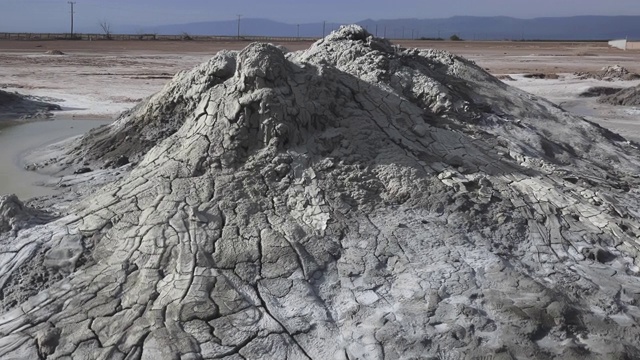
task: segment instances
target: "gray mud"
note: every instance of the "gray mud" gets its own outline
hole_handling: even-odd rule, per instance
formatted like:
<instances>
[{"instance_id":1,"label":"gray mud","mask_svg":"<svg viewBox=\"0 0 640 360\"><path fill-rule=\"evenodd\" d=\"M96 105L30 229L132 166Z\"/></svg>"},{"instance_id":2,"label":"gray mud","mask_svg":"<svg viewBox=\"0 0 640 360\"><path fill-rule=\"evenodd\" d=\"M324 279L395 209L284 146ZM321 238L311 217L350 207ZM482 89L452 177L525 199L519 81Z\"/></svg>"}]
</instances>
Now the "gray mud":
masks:
<instances>
[{"instance_id":1,"label":"gray mud","mask_svg":"<svg viewBox=\"0 0 640 360\"><path fill-rule=\"evenodd\" d=\"M598 99L599 102L613 105L622 106L640 106L640 86L636 86L621 90L612 94L602 97Z\"/></svg>"},{"instance_id":2,"label":"gray mud","mask_svg":"<svg viewBox=\"0 0 640 360\"><path fill-rule=\"evenodd\" d=\"M65 155L42 166L74 172L85 166L110 168L121 146L130 147L135 164L121 170L126 174L87 195L74 197L60 218L43 224L28 211L8 211L3 224L23 224L0 235L0 357L52 359L538 359L633 359L640 353L640 178L640 151L623 137L566 112L549 102L505 84L466 59L441 51L398 48L356 26L347 26L302 51L287 53L270 44L251 44L239 53L224 52L188 73L179 74L161 93L148 99L112 125L59 148ZM82 174L78 176L86 188L98 183ZM9 209L21 209L15 199L8 199Z\"/></svg>"},{"instance_id":3,"label":"gray mud","mask_svg":"<svg viewBox=\"0 0 640 360\"><path fill-rule=\"evenodd\" d=\"M23 95L17 93L13 93L0 90L0 121L21 121L31 119L40 119L52 117L53 115L52 111L61 110L59 105L50 103L42 100L36 97Z\"/></svg>"},{"instance_id":4,"label":"gray mud","mask_svg":"<svg viewBox=\"0 0 640 360\"><path fill-rule=\"evenodd\" d=\"M620 87L609 87L595 86L597 87L592 87L581 93L577 96L584 98L599 97L612 95L617 93L625 89Z\"/></svg>"},{"instance_id":5,"label":"gray mud","mask_svg":"<svg viewBox=\"0 0 640 360\"><path fill-rule=\"evenodd\" d=\"M593 79L607 81L627 81L636 80L640 79L640 74L633 73L624 67L617 65L612 66L607 66L598 71L590 72L578 72L573 74L581 79Z\"/></svg>"}]
</instances>

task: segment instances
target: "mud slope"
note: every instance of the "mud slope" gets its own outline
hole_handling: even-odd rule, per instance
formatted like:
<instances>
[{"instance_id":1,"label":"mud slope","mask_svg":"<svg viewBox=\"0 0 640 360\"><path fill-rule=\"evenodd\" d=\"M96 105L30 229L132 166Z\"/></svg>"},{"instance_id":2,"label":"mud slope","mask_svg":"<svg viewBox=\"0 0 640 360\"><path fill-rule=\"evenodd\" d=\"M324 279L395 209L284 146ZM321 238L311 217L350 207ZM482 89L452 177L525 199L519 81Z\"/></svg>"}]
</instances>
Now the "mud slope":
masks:
<instances>
[{"instance_id":1,"label":"mud slope","mask_svg":"<svg viewBox=\"0 0 640 360\"><path fill-rule=\"evenodd\" d=\"M72 157L93 163L103 164L113 162L122 156L126 156L137 163L144 154L161 140L175 133L184 121L186 116L193 114L195 107L213 86L220 84L232 76L235 70L235 52L221 51L207 62L189 71L180 72L158 93L144 100L132 109L121 114L112 125L98 128L93 130L75 145L76 149L72 153Z\"/></svg>"},{"instance_id":2,"label":"mud slope","mask_svg":"<svg viewBox=\"0 0 640 360\"><path fill-rule=\"evenodd\" d=\"M604 103L615 105L628 106L636 106L640 105L640 86L638 86L622 89L616 93L600 97L598 100L599 102Z\"/></svg>"},{"instance_id":3,"label":"mud slope","mask_svg":"<svg viewBox=\"0 0 640 360\"><path fill-rule=\"evenodd\" d=\"M12 93L0 90L0 121L4 121L9 120L14 121L35 118L46 118L52 116L51 110L61 110L61 106L57 105L37 100L39 99L24 96L16 93Z\"/></svg>"},{"instance_id":4,"label":"mud slope","mask_svg":"<svg viewBox=\"0 0 640 360\"><path fill-rule=\"evenodd\" d=\"M443 52L398 49L352 25L330 35L305 51L287 54L268 44L253 44L232 57L233 70L192 88L199 76L172 82L185 115L172 117L174 134L156 137L158 142L125 178L76 203L64 218L1 235L0 358L199 359L481 359L625 359L638 355L640 284L638 262L639 151L619 136L569 114L543 100L503 84L467 60ZM149 119L139 133L166 128L152 112L163 104L152 99L127 117ZM115 135L134 121L125 118L108 130ZM203 74L215 71L217 59L200 68ZM156 97L159 102L172 97L172 90ZM76 150L91 154L93 142ZM122 131L124 144L137 138Z\"/></svg>"}]
</instances>

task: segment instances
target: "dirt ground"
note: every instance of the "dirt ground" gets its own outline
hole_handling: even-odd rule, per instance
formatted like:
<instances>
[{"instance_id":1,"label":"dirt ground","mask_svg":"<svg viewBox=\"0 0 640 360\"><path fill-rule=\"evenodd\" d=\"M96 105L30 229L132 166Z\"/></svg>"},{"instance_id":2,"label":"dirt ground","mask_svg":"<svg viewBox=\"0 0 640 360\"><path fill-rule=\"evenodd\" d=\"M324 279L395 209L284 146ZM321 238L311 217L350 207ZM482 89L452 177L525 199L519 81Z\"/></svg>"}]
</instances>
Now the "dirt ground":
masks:
<instances>
[{"instance_id":1,"label":"dirt ground","mask_svg":"<svg viewBox=\"0 0 640 360\"><path fill-rule=\"evenodd\" d=\"M624 51L609 47L607 43L601 42L518 42L496 41L491 42L473 41L445 42L433 41L429 42L419 41L403 41L398 43L405 47L431 48L446 50L473 60L493 74L506 74L536 72L551 73L571 73L579 71L594 71L609 65L618 64L625 67L631 71L640 72L640 51Z\"/></svg>"},{"instance_id":2,"label":"dirt ground","mask_svg":"<svg viewBox=\"0 0 640 360\"><path fill-rule=\"evenodd\" d=\"M0 51L13 53L34 52L38 53L56 49L64 52L95 53L106 53L115 54L119 53L136 54L210 53L225 49L238 50L247 46L250 42L244 41L143 41L138 40L128 41L80 41L58 40L26 41L14 40L0 40ZM291 50L307 49L312 42L306 41L293 42L287 41L273 43L282 45Z\"/></svg>"},{"instance_id":3,"label":"dirt ground","mask_svg":"<svg viewBox=\"0 0 640 360\"><path fill-rule=\"evenodd\" d=\"M22 41L0 40L0 89L17 92L60 104L64 110L58 114L58 118L113 118L142 99L158 91L179 71L189 69L206 60L221 49L240 50L249 43L244 41ZM596 71L606 66L620 65L633 72L640 73L640 51L624 51L610 48L605 42L557 42L397 41L400 46L442 49L469 58L495 75L511 74L515 80L507 83L545 98L622 133L630 138L640 140L639 109L605 107L597 104L595 99L581 99L577 95L591 86L610 86L629 87L639 82L612 82L583 81L570 76L576 71ZM528 73L560 74L558 79L526 79L520 75ZM278 42L291 51L307 48L311 42ZM65 55L47 55L50 50L61 50Z\"/></svg>"},{"instance_id":4,"label":"dirt ground","mask_svg":"<svg viewBox=\"0 0 640 360\"><path fill-rule=\"evenodd\" d=\"M405 47L443 49L473 59L493 73L514 73L540 71L558 72L592 71L615 62L635 72L640 72L640 51L624 51L611 48L604 42L529 42L493 41L435 41L399 40L393 42ZM42 54L49 50L59 50L69 54L88 55L118 55L163 56L178 54L194 56L211 54L223 49L236 50L244 48L249 42L243 41L66 41L62 40L42 41L28 41L0 40L0 54ZM292 51L304 49L310 46L310 41L285 42L274 42Z\"/></svg>"}]
</instances>

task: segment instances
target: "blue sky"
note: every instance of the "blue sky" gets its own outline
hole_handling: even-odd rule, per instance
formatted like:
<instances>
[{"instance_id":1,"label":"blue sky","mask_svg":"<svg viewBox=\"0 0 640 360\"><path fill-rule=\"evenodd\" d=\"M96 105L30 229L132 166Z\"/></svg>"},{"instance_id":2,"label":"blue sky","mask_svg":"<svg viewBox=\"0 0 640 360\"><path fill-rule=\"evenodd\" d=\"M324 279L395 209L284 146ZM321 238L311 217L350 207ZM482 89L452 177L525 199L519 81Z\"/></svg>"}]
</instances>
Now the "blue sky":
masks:
<instances>
[{"instance_id":1,"label":"blue sky","mask_svg":"<svg viewBox=\"0 0 640 360\"><path fill-rule=\"evenodd\" d=\"M347 23L367 19L424 18L438 18L459 15L493 16L502 15L526 18L546 16L597 15L640 15L640 0L426 0L235 0L231 1L209 0L76 0L75 11L75 22L77 31L98 32L100 21L107 20L116 31L118 26L136 24L143 26L184 23L201 21L234 19L237 13L250 18L265 18L294 24L326 20L339 23ZM66 0L0 0L0 31L65 32L69 27L69 6Z\"/></svg>"}]
</instances>

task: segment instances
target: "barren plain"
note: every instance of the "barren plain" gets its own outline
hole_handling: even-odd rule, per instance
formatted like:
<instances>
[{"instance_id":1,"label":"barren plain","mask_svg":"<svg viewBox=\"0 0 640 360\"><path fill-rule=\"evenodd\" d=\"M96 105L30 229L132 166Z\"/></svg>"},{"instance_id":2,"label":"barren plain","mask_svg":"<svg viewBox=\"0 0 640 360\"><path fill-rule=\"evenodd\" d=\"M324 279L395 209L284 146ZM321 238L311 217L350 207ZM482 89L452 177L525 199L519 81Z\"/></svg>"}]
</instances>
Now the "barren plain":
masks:
<instances>
[{"instance_id":1,"label":"barren plain","mask_svg":"<svg viewBox=\"0 0 640 360\"><path fill-rule=\"evenodd\" d=\"M190 69L208 59L222 49L239 50L250 44L245 41L212 42L196 41L0 41L0 90L12 91L57 101L64 109L57 117L113 118L142 99L160 90L178 71ZM578 72L594 72L606 66L619 65L635 73L640 73L640 52L613 49L603 42L575 42L435 41L399 40L394 43L407 48L442 49L472 60L493 75L541 73L569 75ZM533 79L519 78L510 84L560 104L577 100L578 94L591 86L598 86L598 82L580 81L564 76L558 79ZM580 106L590 107L595 101L569 105L570 110L574 108L583 113L605 121L605 126L618 127L630 136L634 125L612 119L618 115L627 120L631 120L624 111L608 112L599 108L597 112L580 110ZM309 48L312 42L273 42L293 51ZM52 50L62 51L65 55L47 55ZM632 86L634 82L621 82L618 87ZM611 83L601 82L609 87Z\"/></svg>"}]
</instances>

